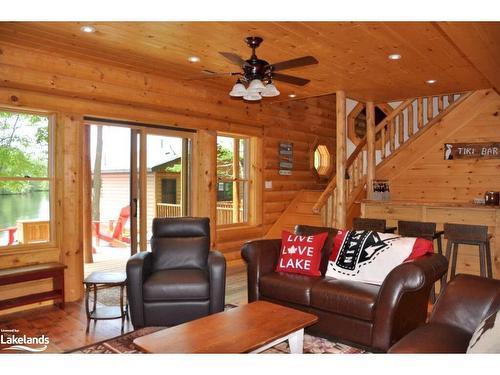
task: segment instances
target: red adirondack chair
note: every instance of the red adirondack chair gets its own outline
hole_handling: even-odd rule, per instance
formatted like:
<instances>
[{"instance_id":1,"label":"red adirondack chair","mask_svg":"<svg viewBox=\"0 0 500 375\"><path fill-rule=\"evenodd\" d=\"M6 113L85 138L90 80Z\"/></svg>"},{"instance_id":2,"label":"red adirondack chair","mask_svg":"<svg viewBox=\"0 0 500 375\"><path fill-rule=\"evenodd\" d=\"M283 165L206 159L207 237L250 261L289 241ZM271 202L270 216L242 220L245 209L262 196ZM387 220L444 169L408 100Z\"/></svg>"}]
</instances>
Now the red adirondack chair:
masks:
<instances>
[{"instance_id":1,"label":"red adirondack chair","mask_svg":"<svg viewBox=\"0 0 500 375\"><path fill-rule=\"evenodd\" d=\"M0 229L0 232L7 231L8 231L8 241L6 246L12 245L13 244L15 240L15 236L14 236L17 229L17 227L8 227L10 228L6 228Z\"/></svg>"},{"instance_id":2,"label":"red adirondack chair","mask_svg":"<svg viewBox=\"0 0 500 375\"><path fill-rule=\"evenodd\" d=\"M96 238L96 245L99 246L100 244L100 240L103 240L111 244L111 246L122 247L127 247L130 243L130 238L123 236L124 228L126 224L130 217L130 206L126 206L121 209L119 216L117 220L111 220L105 224L107 224L107 228L105 228L104 222L98 221L93 221L94 229L94 234Z\"/></svg>"}]
</instances>

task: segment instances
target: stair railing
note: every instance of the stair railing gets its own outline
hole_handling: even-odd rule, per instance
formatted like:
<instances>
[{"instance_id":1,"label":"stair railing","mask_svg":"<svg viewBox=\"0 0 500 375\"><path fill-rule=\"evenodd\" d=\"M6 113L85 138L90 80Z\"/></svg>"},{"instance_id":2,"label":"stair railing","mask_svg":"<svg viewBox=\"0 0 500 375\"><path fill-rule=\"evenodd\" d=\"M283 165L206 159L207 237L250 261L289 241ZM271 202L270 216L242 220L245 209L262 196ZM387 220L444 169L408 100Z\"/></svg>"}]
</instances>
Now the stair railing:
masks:
<instances>
[{"instance_id":1,"label":"stair railing","mask_svg":"<svg viewBox=\"0 0 500 375\"><path fill-rule=\"evenodd\" d=\"M377 166L392 155L404 144L430 123L442 116L449 109L470 94L458 93L457 94L419 97L403 101L375 127L376 162ZM355 197L357 197L361 190L366 189L367 157L367 141L365 135L356 148L346 161L346 176L347 208L354 203ZM335 225L336 179L334 175L313 207L313 212L321 214L323 225L331 227Z\"/></svg>"}]
</instances>

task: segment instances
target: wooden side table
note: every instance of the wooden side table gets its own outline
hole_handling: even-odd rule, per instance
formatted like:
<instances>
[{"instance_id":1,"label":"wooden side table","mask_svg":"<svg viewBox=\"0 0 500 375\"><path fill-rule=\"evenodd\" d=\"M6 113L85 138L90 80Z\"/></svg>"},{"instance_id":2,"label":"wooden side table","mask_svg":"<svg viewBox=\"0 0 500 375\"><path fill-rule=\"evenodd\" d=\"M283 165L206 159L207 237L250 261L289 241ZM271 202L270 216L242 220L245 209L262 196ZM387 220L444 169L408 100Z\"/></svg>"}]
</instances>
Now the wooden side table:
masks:
<instances>
[{"instance_id":1,"label":"wooden side table","mask_svg":"<svg viewBox=\"0 0 500 375\"><path fill-rule=\"evenodd\" d=\"M121 272L93 272L84 280L85 292L85 304L87 319L87 325L86 332L89 332L90 321L118 319L122 320L121 330L123 334L125 319L129 320L128 311L128 302L124 298L124 291L126 283L126 274ZM99 288L109 288L112 287L120 287L120 297L119 306L111 306L97 307L97 292ZM90 310L89 303L89 298L92 291L94 298L92 310Z\"/></svg>"}]
</instances>

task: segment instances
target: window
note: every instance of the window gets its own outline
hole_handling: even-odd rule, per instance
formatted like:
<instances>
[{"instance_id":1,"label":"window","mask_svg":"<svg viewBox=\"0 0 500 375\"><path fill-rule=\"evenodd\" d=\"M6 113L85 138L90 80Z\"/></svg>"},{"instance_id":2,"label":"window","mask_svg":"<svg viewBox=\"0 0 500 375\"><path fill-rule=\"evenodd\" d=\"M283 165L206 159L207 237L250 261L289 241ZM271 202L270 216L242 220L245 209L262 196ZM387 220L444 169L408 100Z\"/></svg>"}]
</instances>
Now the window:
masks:
<instances>
[{"instance_id":1,"label":"window","mask_svg":"<svg viewBox=\"0 0 500 375\"><path fill-rule=\"evenodd\" d=\"M329 175L331 168L331 156L326 145L318 145L314 151L314 168L320 177L326 177Z\"/></svg>"},{"instance_id":2,"label":"window","mask_svg":"<svg viewBox=\"0 0 500 375\"><path fill-rule=\"evenodd\" d=\"M250 200L250 141L248 138L223 135L225 136L217 136L217 225L224 225L249 222Z\"/></svg>"},{"instance_id":3,"label":"window","mask_svg":"<svg viewBox=\"0 0 500 375\"><path fill-rule=\"evenodd\" d=\"M51 238L51 192L53 185L50 145L51 131L51 121L48 116L33 113L15 112L0 110L0 246L10 246L49 242Z\"/></svg>"}]
</instances>

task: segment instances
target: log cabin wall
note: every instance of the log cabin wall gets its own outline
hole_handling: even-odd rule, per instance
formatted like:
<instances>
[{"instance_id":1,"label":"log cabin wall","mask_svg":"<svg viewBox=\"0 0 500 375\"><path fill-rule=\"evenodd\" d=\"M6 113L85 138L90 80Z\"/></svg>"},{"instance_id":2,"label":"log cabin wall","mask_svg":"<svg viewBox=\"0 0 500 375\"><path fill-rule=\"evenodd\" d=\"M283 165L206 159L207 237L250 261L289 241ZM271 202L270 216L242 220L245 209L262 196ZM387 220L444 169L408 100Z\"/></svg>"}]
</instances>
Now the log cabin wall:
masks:
<instances>
[{"instance_id":1,"label":"log cabin wall","mask_svg":"<svg viewBox=\"0 0 500 375\"><path fill-rule=\"evenodd\" d=\"M312 168L312 153L315 142L321 142L333 149L335 142L335 96L329 96L271 104L265 101L261 104L249 104L230 98L227 93L204 87L202 82L189 83L171 80L158 75L129 70L121 67L94 62L0 42L0 105L5 107L44 110L55 114L57 119L56 155L58 204L56 211L58 247L54 248L42 248L38 251L12 252L0 255L0 268L57 260L63 261L68 267L66 274L66 301L78 300L82 295L83 255L83 214L82 191L84 184L82 160L85 150L81 147L83 138L82 119L84 115L152 123L199 130L198 139L213 140L216 131L259 137L262 145L257 165L262 165L262 181L273 181L272 189L265 190L257 203L263 210L257 226L236 230L218 231L214 245L230 259L239 258L239 248L245 240L262 237L298 192L303 189L317 189L324 186L317 180ZM292 176L279 176L278 145L282 140L294 143L294 166ZM213 192L213 178L204 179L202 167L193 182L199 185L196 191ZM214 213L215 202L211 205L193 202L199 213ZM13 297L24 285L0 291L2 298L5 293ZM204 144L199 144L198 159L208 152ZM32 286L39 290L41 283Z\"/></svg>"}]
</instances>

